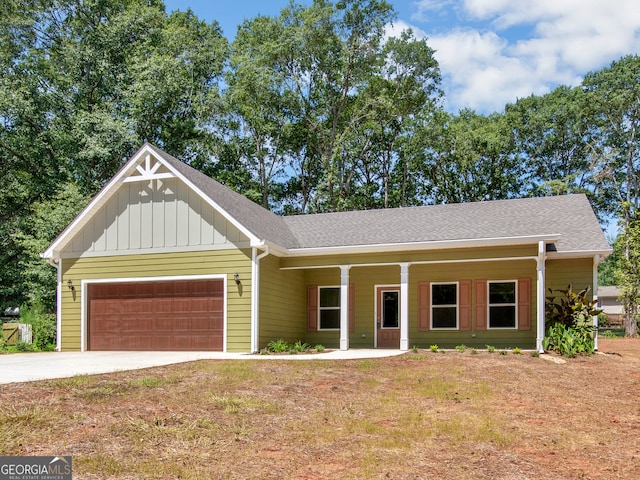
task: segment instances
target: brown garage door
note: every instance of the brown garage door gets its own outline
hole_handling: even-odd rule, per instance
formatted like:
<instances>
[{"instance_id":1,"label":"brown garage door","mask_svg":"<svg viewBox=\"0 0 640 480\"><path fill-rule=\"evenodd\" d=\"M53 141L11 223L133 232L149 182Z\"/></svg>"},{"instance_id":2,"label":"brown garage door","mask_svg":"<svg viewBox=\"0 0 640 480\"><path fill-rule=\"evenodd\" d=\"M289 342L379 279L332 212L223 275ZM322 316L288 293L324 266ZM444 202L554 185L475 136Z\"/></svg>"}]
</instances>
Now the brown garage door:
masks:
<instances>
[{"instance_id":1,"label":"brown garage door","mask_svg":"<svg viewBox=\"0 0 640 480\"><path fill-rule=\"evenodd\" d=\"M222 279L208 279L204 280L137 282L98 284L89 284L88 289L88 350L158 350L171 351L196 350L221 351L223 346L224 300L224 284Z\"/></svg>"}]
</instances>

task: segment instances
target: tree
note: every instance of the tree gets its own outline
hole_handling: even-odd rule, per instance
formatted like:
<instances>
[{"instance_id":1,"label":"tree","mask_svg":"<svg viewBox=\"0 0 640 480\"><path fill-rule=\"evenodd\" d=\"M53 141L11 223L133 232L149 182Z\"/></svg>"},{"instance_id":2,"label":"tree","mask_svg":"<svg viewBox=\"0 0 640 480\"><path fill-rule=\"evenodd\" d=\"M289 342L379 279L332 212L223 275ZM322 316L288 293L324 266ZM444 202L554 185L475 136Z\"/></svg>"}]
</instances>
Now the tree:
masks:
<instances>
[{"instance_id":1,"label":"tree","mask_svg":"<svg viewBox=\"0 0 640 480\"><path fill-rule=\"evenodd\" d=\"M25 287L24 295L26 300L31 304L43 305L49 311L53 311L55 307L56 277L56 270L44 262L39 254L45 250L51 242L73 219L88 202L90 198L82 194L78 186L74 183L65 183L59 190L55 196L50 199L36 202L30 206L30 213L12 233L12 238L22 253L19 258L19 276L15 282Z\"/></svg>"},{"instance_id":2,"label":"tree","mask_svg":"<svg viewBox=\"0 0 640 480\"><path fill-rule=\"evenodd\" d=\"M195 164L209 157L211 142L207 126L219 103L217 86L227 54L227 44L217 25L200 21L190 12L167 15L161 0L10 0L0 5L0 166L4 172L0 179L0 303L17 301L28 288L20 270L35 253L18 240L33 211L33 205L55 200L62 186L74 181L85 194L92 195L109 179L142 142L150 141Z\"/></svg>"},{"instance_id":3,"label":"tree","mask_svg":"<svg viewBox=\"0 0 640 480\"><path fill-rule=\"evenodd\" d=\"M575 193L588 193L593 202L596 198L597 185L594 174L595 166L591 147L593 131L590 120L593 116L587 96L582 88L561 86L544 96L532 96L519 100L514 104L507 105L506 114L516 133L516 147L527 163L525 177L529 191L522 193L535 196Z\"/></svg>"},{"instance_id":4,"label":"tree","mask_svg":"<svg viewBox=\"0 0 640 480\"><path fill-rule=\"evenodd\" d=\"M233 143L233 149L221 146L220 151L238 155L241 159L221 158L220 162L245 165L252 179L250 190L255 192L253 184L260 189L259 202L266 206L279 205L284 212L326 211L406 204L406 196L393 195L393 178L398 162L401 137L410 135L409 120L423 109L432 109L441 94L437 87L440 80L438 68L432 52L424 40L417 40L409 30L397 38L384 39L385 26L395 15L389 4L380 0L350 0L333 3L323 0L317 0L309 7L291 4L276 18L258 17L243 23L234 42L225 95L229 109L220 131L224 133L225 143Z\"/></svg>"},{"instance_id":5,"label":"tree","mask_svg":"<svg viewBox=\"0 0 640 480\"><path fill-rule=\"evenodd\" d=\"M614 207L614 211L620 218L624 241L623 296L626 315L626 335L635 337L637 333L636 316L640 293L636 287L640 273L637 268L634 249L638 246L635 221L640 213L638 209L640 198L640 178L638 174L640 167L640 140L639 136L640 118L640 56L627 56L600 71L588 74L583 81L583 87L595 112L593 126L597 134L591 146L598 157L598 180L601 188L607 196L616 199L610 204Z\"/></svg>"},{"instance_id":6,"label":"tree","mask_svg":"<svg viewBox=\"0 0 640 480\"><path fill-rule=\"evenodd\" d=\"M462 110L458 116L439 111L416 131L410 148L421 179L420 198L426 203L454 203L501 199L522 196L521 179L524 173L521 162L515 151L513 132L504 115L494 114L485 117L470 110Z\"/></svg>"}]
</instances>

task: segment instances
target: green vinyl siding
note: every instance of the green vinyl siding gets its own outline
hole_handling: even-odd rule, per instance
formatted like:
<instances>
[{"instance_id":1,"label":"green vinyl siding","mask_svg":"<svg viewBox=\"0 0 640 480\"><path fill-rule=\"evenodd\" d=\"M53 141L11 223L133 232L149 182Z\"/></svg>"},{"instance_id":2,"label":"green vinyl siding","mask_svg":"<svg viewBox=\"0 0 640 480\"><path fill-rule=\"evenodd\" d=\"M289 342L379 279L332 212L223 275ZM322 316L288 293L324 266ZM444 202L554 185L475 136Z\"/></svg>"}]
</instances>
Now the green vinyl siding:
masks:
<instances>
[{"instance_id":1,"label":"green vinyl siding","mask_svg":"<svg viewBox=\"0 0 640 480\"><path fill-rule=\"evenodd\" d=\"M349 332L349 348L373 348L375 336L375 285L397 285L400 281L400 266L362 267L353 266L349 272L349 283L354 285L355 305L354 311L355 321L355 329ZM306 270L305 281L307 285L330 286L339 286L341 281L341 272L339 268L330 268L326 269L314 269ZM314 345L321 344L329 348L339 348L340 332L334 330L324 331L320 330L316 332L306 332L307 343Z\"/></svg>"},{"instance_id":2,"label":"green vinyl siding","mask_svg":"<svg viewBox=\"0 0 640 480\"><path fill-rule=\"evenodd\" d=\"M550 288L555 291L551 295L558 296L564 295L562 293L554 290L565 290L570 283L574 291L577 292L582 290L587 287L591 287L591 291L588 296L593 299L593 258L583 258L581 259L551 259L546 261L546 282L547 296Z\"/></svg>"},{"instance_id":3,"label":"green vinyl siding","mask_svg":"<svg viewBox=\"0 0 640 480\"><path fill-rule=\"evenodd\" d=\"M437 345L442 348L451 348L463 344L471 347L484 348L487 344L502 348L512 347L535 348L536 332L536 261L529 259L518 260L426 265L415 265L410 267L409 272L410 283L409 293L415 300L409 302L409 345L427 348L431 345ZM475 306L477 302L476 281L517 280L521 278L530 278L530 310L531 326L530 330L506 329L477 329ZM437 330L419 331L418 326L418 303L416 299L418 294L418 282L450 282L470 279L471 283L471 330Z\"/></svg>"},{"instance_id":4,"label":"green vinyl siding","mask_svg":"<svg viewBox=\"0 0 640 480\"><path fill-rule=\"evenodd\" d=\"M234 352L250 351L251 312L251 250L226 249L209 251L96 257L90 257L75 259L62 259L62 303L61 312L62 318L61 341L62 351L81 350L81 330L82 280L138 278L142 280L149 277L193 276L202 275L227 275L227 288L226 297L227 315L226 319L227 331L227 351ZM72 280L75 287L74 292L67 288L67 280ZM235 273L239 274L241 285L236 285L234 278Z\"/></svg>"},{"instance_id":5,"label":"green vinyl siding","mask_svg":"<svg viewBox=\"0 0 640 480\"><path fill-rule=\"evenodd\" d=\"M355 288L355 329L349 332L349 348L373 348L375 340L375 286L400 285L400 265L376 266L358 266L357 263L392 263L429 261L434 263L444 259L445 263L413 264L409 266L409 345L427 348L435 343L443 348L451 348L461 344L478 348L492 345L498 348L520 347L525 348L535 348L537 332L537 263L534 258L537 252L536 248L524 247L485 248L422 253L416 252L390 254L354 255L314 258L282 259L281 265L290 266L314 265L321 261L337 265L352 265L349 271L349 282ZM526 330L512 329L476 329L477 281L515 281L526 278L530 281L529 301L530 328ZM457 282L462 280L471 280L471 330L436 330L420 331L418 324L418 282ZM577 290L592 285L592 258L576 259L551 259L546 262L546 286L555 289L564 289L571 282ZM329 268L312 268L305 270L304 281L306 285L331 286L340 286L340 268L333 266ZM321 343L331 348L338 348L340 333L335 331L306 332L306 341L311 344ZM456 263L455 261L482 258L500 258L524 256L529 258L489 261L479 260Z\"/></svg>"},{"instance_id":6,"label":"green vinyl siding","mask_svg":"<svg viewBox=\"0 0 640 480\"><path fill-rule=\"evenodd\" d=\"M270 341L282 338L290 343L300 340L305 342L306 328L306 288L303 270L280 270L280 258L270 255L260 260L259 337L259 348L264 348Z\"/></svg>"}]
</instances>

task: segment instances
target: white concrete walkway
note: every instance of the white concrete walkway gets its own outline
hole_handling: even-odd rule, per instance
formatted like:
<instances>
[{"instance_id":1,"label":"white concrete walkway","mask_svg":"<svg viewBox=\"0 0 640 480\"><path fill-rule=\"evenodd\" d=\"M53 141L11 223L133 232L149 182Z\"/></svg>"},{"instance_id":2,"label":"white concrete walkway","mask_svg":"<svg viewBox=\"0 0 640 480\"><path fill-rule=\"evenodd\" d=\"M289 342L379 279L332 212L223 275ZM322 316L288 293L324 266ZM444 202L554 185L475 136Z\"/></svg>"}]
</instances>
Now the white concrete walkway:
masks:
<instances>
[{"instance_id":1,"label":"white concrete walkway","mask_svg":"<svg viewBox=\"0 0 640 480\"><path fill-rule=\"evenodd\" d=\"M332 350L317 354L277 355L266 355L238 353L202 352L56 352L0 354L0 384L23 382L70 377L77 375L89 375L147 368L206 359L221 360L344 360L388 357L405 353L399 350L375 349L351 349L346 351Z\"/></svg>"}]
</instances>

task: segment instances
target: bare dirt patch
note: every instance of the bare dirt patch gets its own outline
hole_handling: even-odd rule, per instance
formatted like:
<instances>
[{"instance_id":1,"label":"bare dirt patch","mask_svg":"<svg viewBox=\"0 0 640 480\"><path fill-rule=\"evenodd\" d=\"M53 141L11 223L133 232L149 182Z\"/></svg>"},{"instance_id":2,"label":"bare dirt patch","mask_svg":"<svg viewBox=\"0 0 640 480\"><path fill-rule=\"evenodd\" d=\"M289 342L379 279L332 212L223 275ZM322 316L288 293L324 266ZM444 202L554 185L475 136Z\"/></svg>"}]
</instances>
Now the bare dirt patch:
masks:
<instances>
[{"instance_id":1,"label":"bare dirt patch","mask_svg":"<svg viewBox=\"0 0 640 480\"><path fill-rule=\"evenodd\" d=\"M329 479L543 479L640 479L640 340L600 340L600 354L568 360L565 364L547 362L529 355L460 352L435 353L424 351L391 358L347 361L306 360L302 361L203 361L131 372L2 386L0 393L0 455L73 455L74 479L114 478Z\"/></svg>"}]
</instances>

